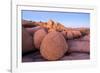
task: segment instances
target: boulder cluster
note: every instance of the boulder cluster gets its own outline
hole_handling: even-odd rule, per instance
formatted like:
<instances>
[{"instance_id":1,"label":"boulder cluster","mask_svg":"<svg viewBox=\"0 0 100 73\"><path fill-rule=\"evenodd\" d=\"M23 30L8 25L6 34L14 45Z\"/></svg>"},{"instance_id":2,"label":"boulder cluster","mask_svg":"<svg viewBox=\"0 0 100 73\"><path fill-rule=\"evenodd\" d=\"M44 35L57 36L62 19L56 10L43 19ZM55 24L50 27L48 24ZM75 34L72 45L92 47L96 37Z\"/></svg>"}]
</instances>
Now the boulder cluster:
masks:
<instances>
[{"instance_id":1,"label":"boulder cluster","mask_svg":"<svg viewBox=\"0 0 100 73\"><path fill-rule=\"evenodd\" d=\"M50 20L46 22L43 22L39 21L41 22L30 21L22 20L22 54L32 51L36 50L40 51L41 56L45 59L48 60L58 60L64 56L64 54L69 53L67 52L71 52L71 50L73 51L72 49L70 50L68 43L68 40L73 40L81 37L86 35L90 33L89 30L90 29L82 28L68 28L66 27L62 24L58 22L56 22L52 20ZM79 51L85 51L85 49L81 49L81 47ZM89 50L87 51L87 50L86 48L86 52L88 52L89 52ZM77 49L76 50L77 52Z\"/></svg>"}]
</instances>

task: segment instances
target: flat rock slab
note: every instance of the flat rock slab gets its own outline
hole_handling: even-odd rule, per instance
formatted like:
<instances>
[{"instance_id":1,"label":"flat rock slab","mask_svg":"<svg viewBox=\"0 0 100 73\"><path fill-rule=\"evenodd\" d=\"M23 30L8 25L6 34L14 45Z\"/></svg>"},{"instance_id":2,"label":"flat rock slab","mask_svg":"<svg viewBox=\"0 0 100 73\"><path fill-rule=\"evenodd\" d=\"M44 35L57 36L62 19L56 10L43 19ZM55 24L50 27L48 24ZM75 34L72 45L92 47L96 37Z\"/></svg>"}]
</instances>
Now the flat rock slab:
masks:
<instances>
[{"instance_id":1,"label":"flat rock slab","mask_svg":"<svg viewBox=\"0 0 100 73\"><path fill-rule=\"evenodd\" d=\"M73 52L69 54L66 54L59 60L56 61L65 61L72 60L70 61L75 60L89 60L90 58L90 54L88 53L77 52ZM49 61L47 60L46 60L41 56L39 51L35 51L37 52L26 54L28 55L24 55L22 59L22 62L38 62Z\"/></svg>"},{"instance_id":2,"label":"flat rock slab","mask_svg":"<svg viewBox=\"0 0 100 73\"><path fill-rule=\"evenodd\" d=\"M66 53L63 57L56 61L67 61L72 60L70 61L75 60L89 60L90 59L90 55L88 51L90 51L87 49L90 49L90 41L89 37L90 39L89 35L87 35L83 37L78 39L72 40L68 40L69 46L70 48L74 49L78 49L78 51L73 51L69 53ZM22 57L22 61L23 63L28 62L38 62L49 61L45 59L41 56L40 51L36 50L38 51L32 52L27 54ZM82 48L86 50L87 51L82 50L84 51L80 51L80 48Z\"/></svg>"},{"instance_id":3,"label":"flat rock slab","mask_svg":"<svg viewBox=\"0 0 100 73\"><path fill-rule=\"evenodd\" d=\"M87 35L83 37L78 39L68 40L69 51L72 52L90 52L90 37L91 36Z\"/></svg>"},{"instance_id":4,"label":"flat rock slab","mask_svg":"<svg viewBox=\"0 0 100 73\"><path fill-rule=\"evenodd\" d=\"M61 58L60 60L85 60L90 59L90 55L87 53L74 52Z\"/></svg>"},{"instance_id":5,"label":"flat rock slab","mask_svg":"<svg viewBox=\"0 0 100 73\"><path fill-rule=\"evenodd\" d=\"M36 62L39 61L37 62L41 61L45 61L45 59L41 56L39 51L35 51L37 52L27 54L22 57L22 62Z\"/></svg>"}]
</instances>

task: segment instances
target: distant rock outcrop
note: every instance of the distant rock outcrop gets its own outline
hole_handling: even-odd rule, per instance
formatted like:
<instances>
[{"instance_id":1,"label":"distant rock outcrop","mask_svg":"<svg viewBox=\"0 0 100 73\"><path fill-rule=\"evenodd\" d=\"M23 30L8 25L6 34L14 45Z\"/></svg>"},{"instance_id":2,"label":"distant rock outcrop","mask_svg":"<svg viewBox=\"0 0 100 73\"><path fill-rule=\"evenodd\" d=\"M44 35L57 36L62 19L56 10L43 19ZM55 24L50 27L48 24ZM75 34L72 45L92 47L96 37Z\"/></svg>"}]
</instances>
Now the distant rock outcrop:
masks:
<instances>
[{"instance_id":1,"label":"distant rock outcrop","mask_svg":"<svg viewBox=\"0 0 100 73\"><path fill-rule=\"evenodd\" d=\"M49 20L46 22L39 21L41 22L30 21L22 20L22 26L25 27L30 27L39 26L47 29L49 31L47 32L57 31L62 33L66 39L72 39L76 38L89 34L89 28L70 28L66 27L62 24L58 22L56 22L50 19L51 20Z\"/></svg>"}]
</instances>

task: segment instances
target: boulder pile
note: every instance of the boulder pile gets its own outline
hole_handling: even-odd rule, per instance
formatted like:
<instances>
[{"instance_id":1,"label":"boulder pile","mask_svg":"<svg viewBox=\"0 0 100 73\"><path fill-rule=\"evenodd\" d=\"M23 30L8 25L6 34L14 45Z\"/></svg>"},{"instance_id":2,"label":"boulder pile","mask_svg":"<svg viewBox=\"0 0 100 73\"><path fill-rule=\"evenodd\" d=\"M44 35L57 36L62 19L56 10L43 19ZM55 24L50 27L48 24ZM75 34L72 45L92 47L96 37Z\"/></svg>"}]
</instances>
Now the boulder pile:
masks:
<instances>
[{"instance_id":1,"label":"boulder pile","mask_svg":"<svg viewBox=\"0 0 100 73\"><path fill-rule=\"evenodd\" d=\"M34 53L36 51L38 51L41 56L42 59L43 57L43 60L49 60L53 61L57 60L61 60L65 59L68 60L70 56L74 56L73 55L72 53L75 52L75 58L76 56L79 57L76 54L76 52L82 52L83 55L84 52L89 54L90 53L90 49L89 38L86 37L89 36L90 32L89 28L70 28L66 27L62 24L58 22L52 21L54 20L49 20L46 22L41 22L43 21L38 22L32 21L22 20L22 54L25 55L27 53L31 53L29 52ZM85 37L87 41L85 41L84 43ZM87 57L83 57L85 58L89 58L89 56ZM72 57L71 59L77 59ZM70 52L71 54L69 55ZM64 56L67 55L66 57ZM79 42L80 40L80 44ZM82 54L81 56L83 56Z\"/></svg>"}]
</instances>

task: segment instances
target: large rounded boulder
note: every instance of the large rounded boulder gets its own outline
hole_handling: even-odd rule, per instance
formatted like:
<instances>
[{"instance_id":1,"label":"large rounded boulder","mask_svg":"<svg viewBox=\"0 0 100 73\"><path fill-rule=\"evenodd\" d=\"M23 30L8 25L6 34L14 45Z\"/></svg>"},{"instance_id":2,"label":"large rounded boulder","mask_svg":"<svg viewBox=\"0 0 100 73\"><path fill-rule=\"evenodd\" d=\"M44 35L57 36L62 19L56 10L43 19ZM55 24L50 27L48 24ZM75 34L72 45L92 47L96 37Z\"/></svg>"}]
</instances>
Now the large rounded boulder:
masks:
<instances>
[{"instance_id":1,"label":"large rounded boulder","mask_svg":"<svg viewBox=\"0 0 100 73\"><path fill-rule=\"evenodd\" d=\"M22 29L22 52L25 53L35 50L34 47L33 43L32 42L32 37L24 27Z\"/></svg>"},{"instance_id":2,"label":"large rounded boulder","mask_svg":"<svg viewBox=\"0 0 100 73\"><path fill-rule=\"evenodd\" d=\"M39 49L42 41L44 37L45 37L47 33L45 29L43 29L43 28L38 30L34 33L33 38L33 40L35 48Z\"/></svg>"},{"instance_id":3,"label":"large rounded boulder","mask_svg":"<svg viewBox=\"0 0 100 73\"><path fill-rule=\"evenodd\" d=\"M40 47L40 52L43 57L48 60L57 60L64 56L64 55L68 50L68 45L64 37L61 33L56 31L51 31L53 32L48 33L43 40Z\"/></svg>"},{"instance_id":4,"label":"large rounded boulder","mask_svg":"<svg viewBox=\"0 0 100 73\"><path fill-rule=\"evenodd\" d=\"M73 39L73 35L71 30L67 31L67 33L66 38L69 39Z\"/></svg>"},{"instance_id":5,"label":"large rounded boulder","mask_svg":"<svg viewBox=\"0 0 100 73\"><path fill-rule=\"evenodd\" d=\"M74 38L80 38L78 37L82 36L81 32L76 30L73 30L72 33Z\"/></svg>"}]
</instances>

